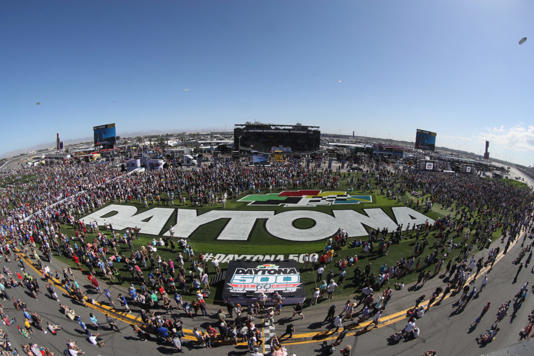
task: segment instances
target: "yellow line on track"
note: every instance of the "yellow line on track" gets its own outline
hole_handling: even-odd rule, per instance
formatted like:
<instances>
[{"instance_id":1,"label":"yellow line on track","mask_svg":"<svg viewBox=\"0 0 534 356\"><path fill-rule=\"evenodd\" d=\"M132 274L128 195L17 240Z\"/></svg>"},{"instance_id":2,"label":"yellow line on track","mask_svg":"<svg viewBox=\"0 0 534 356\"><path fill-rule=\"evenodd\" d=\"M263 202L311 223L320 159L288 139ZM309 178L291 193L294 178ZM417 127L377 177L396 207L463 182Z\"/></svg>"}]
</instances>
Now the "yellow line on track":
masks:
<instances>
[{"instance_id":1,"label":"yellow line on track","mask_svg":"<svg viewBox=\"0 0 534 356\"><path fill-rule=\"evenodd\" d=\"M85 303L85 305L104 314L112 316L128 324L143 324L142 319L132 314L120 311L108 306L95 301L95 303ZM298 342L282 342L283 345L294 345L316 343L337 338L331 335L323 339L323 335L328 335L328 331L324 332L316 332L302 333L293 335L293 339L313 338L312 339ZM406 309L387 315L379 319L379 325L373 328L381 328L401 321L407 318L407 311L413 308L406 308ZM15 246L16 252L19 257L40 276L44 276L23 253ZM55 286L66 294L71 295L62 287L61 282L52 277L50 279L54 282ZM357 324L355 328L360 328L362 332L367 326L371 324L371 321L367 321ZM479 278L490 270L490 267L484 267L476 277ZM501 251L495 260L494 265L498 263L504 256L504 251ZM521 238L521 234L509 247L508 251L512 249ZM264 327L262 327L263 345L263 353L265 353L265 340ZM464 284L468 284L473 281L475 276L471 275ZM193 334L192 329L183 329L184 333ZM430 302L428 298L419 305L425 306ZM448 295L442 299L447 300L455 290L451 290ZM356 335L357 331L349 332L346 336ZM184 336L189 340L197 340L192 336ZM433 305L438 302L443 294L440 294ZM248 345L245 343L239 343L236 345ZM322 339L316 341L317 336ZM84 300L89 299L85 295ZM372 329L365 331L366 333Z\"/></svg>"},{"instance_id":2,"label":"yellow line on track","mask_svg":"<svg viewBox=\"0 0 534 356\"><path fill-rule=\"evenodd\" d=\"M262 345L262 352L264 355L266 351L265 348L265 343L266 345L265 338L265 317L263 317L262 322L263 320L262 327L262 340L263 338Z\"/></svg>"},{"instance_id":3,"label":"yellow line on track","mask_svg":"<svg viewBox=\"0 0 534 356\"><path fill-rule=\"evenodd\" d=\"M292 339L300 339L311 338L314 340L309 340L290 343L286 342L282 344L286 345L293 345L315 343L327 340L335 340L334 336L323 338L323 335L328 335L328 331L326 332L316 332L302 333L293 335ZM379 319L379 325L374 328L381 328L398 322L407 319L407 311L413 308L408 308L385 316ZM431 306L432 307L439 301L444 301L451 297L452 293L458 290L451 290L448 295L447 295L441 300L443 293L439 295ZM489 271L492 267L484 267L477 276L478 279ZM358 325L354 328L362 328L362 330L369 325L372 321L366 321ZM504 251L501 251L498 256L497 256L493 265L497 264L504 256ZM508 251L510 251L521 238L521 235L510 245ZM475 276L473 275L467 279L465 284L468 284L473 281ZM430 300L428 299L419 304L423 306L427 306ZM351 336L356 334L356 332L349 332L346 336ZM315 340L318 336L321 340Z\"/></svg>"}]
</instances>

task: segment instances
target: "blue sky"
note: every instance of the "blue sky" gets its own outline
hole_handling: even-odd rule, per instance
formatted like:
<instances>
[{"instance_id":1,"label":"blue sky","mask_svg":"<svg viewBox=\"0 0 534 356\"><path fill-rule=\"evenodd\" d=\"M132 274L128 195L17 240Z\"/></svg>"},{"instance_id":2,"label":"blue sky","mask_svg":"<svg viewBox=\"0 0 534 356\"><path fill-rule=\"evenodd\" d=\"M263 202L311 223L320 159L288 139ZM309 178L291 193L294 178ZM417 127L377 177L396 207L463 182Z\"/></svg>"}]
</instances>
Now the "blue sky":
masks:
<instances>
[{"instance_id":1,"label":"blue sky","mask_svg":"<svg viewBox=\"0 0 534 356\"><path fill-rule=\"evenodd\" d=\"M333 0L277 1L134 1L6 1L0 2L0 37L2 45L0 60L0 116L2 124L0 153L53 141L58 130L64 140L92 136L92 125L116 121L118 134L148 130L174 130L232 129L234 123L257 120L263 122L316 124L325 132L365 135L414 141L416 128L437 131L437 145L483 153L484 139L489 139L492 156L528 165L534 164L534 2L527 0L467 0L339 1ZM521 46L517 43L522 36L532 37Z\"/></svg>"}]
</instances>

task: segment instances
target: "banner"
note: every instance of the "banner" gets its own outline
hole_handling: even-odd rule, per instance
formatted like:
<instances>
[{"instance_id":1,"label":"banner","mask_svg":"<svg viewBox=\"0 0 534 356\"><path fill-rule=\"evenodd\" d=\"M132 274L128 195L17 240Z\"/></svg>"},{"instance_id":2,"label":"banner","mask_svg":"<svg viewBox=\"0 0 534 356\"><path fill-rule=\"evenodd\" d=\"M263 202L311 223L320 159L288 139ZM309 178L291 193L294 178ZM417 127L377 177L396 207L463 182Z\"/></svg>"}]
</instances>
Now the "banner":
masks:
<instances>
[{"instance_id":1,"label":"banner","mask_svg":"<svg viewBox=\"0 0 534 356\"><path fill-rule=\"evenodd\" d=\"M294 261L286 261L267 263L259 263L235 261L229 263L226 273L226 279L222 297L228 303L247 305L252 304L260 300L262 292L267 296L266 305L273 305L276 300L272 297L276 291L284 298L284 305L295 304L299 302L303 302L305 298L305 293L297 263Z\"/></svg>"}]
</instances>

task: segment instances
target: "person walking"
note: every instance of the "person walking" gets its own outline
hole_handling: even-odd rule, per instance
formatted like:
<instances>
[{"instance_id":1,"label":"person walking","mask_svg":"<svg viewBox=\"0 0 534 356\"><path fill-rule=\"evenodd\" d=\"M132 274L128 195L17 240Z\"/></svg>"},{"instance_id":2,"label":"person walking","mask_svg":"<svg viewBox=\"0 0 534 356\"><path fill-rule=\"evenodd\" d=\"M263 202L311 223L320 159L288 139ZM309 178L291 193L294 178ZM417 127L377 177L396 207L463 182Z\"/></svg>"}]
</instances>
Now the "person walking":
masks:
<instances>
[{"instance_id":1,"label":"person walking","mask_svg":"<svg viewBox=\"0 0 534 356\"><path fill-rule=\"evenodd\" d=\"M295 305L293 314L292 315L291 319L293 319L294 316L297 315L301 316L301 319L304 319L303 311L303 307L301 302L300 302Z\"/></svg>"},{"instance_id":2,"label":"person walking","mask_svg":"<svg viewBox=\"0 0 534 356\"><path fill-rule=\"evenodd\" d=\"M111 330L114 330L118 332L121 332L114 319L110 317L107 313L106 315L106 321L108 324Z\"/></svg>"},{"instance_id":3,"label":"person walking","mask_svg":"<svg viewBox=\"0 0 534 356\"><path fill-rule=\"evenodd\" d=\"M336 282L332 279L331 280L327 287L328 299L330 300L332 299L335 288L338 286Z\"/></svg>"},{"instance_id":4,"label":"person walking","mask_svg":"<svg viewBox=\"0 0 534 356\"><path fill-rule=\"evenodd\" d=\"M285 337L287 334L287 339L291 339L295 330L294 325L291 323L287 325L286 328L285 332L281 335L279 339L281 339Z\"/></svg>"},{"instance_id":5,"label":"person walking","mask_svg":"<svg viewBox=\"0 0 534 356\"><path fill-rule=\"evenodd\" d=\"M370 325L372 325L376 327L378 327L380 316L381 318L382 311L380 310L378 310L375 314L372 321Z\"/></svg>"},{"instance_id":6,"label":"person walking","mask_svg":"<svg viewBox=\"0 0 534 356\"><path fill-rule=\"evenodd\" d=\"M333 325L335 328L334 332L332 333L334 334L338 332L339 328L341 328L343 324L342 319L340 315L338 315L334 318Z\"/></svg>"},{"instance_id":7,"label":"person walking","mask_svg":"<svg viewBox=\"0 0 534 356\"><path fill-rule=\"evenodd\" d=\"M317 270L317 280L316 280L317 282L321 281L322 277L323 274L325 270L324 266L321 265Z\"/></svg>"},{"instance_id":8,"label":"person walking","mask_svg":"<svg viewBox=\"0 0 534 356\"><path fill-rule=\"evenodd\" d=\"M312 300L311 304L313 305L317 304L318 300L320 296L320 290L319 288L315 288L315 289L312 296Z\"/></svg>"},{"instance_id":9,"label":"person walking","mask_svg":"<svg viewBox=\"0 0 534 356\"><path fill-rule=\"evenodd\" d=\"M346 347L341 350L340 351L341 355L344 356L350 356L351 354L351 345L347 345Z\"/></svg>"},{"instance_id":10,"label":"person walking","mask_svg":"<svg viewBox=\"0 0 534 356\"><path fill-rule=\"evenodd\" d=\"M332 322L334 319L335 314L336 310L336 306L337 305L333 304L329 307L328 313L327 311L327 315L325 318L323 322L325 323Z\"/></svg>"},{"instance_id":11,"label":"person walking","mask_svg":"<svg viewBox=\"0 0 534 356\"><path fill-rule=\"evenodd\" d=\"M484 278L483 278L479 293L484 289L487 284L488 279L486 274L485 276L484 274Z\"/></svg>"},{"instance_id":12,"label":"person walking","mask_svg":"<svg viewBox=\"0 0 534 356\"><path fill-rule=\"evenodd\" d=\"M89 317L89 318L94 327L97 329L100 327L99 323L97 319L92 312L91 314L90 312Z\"/></svg>"}]
</instances>

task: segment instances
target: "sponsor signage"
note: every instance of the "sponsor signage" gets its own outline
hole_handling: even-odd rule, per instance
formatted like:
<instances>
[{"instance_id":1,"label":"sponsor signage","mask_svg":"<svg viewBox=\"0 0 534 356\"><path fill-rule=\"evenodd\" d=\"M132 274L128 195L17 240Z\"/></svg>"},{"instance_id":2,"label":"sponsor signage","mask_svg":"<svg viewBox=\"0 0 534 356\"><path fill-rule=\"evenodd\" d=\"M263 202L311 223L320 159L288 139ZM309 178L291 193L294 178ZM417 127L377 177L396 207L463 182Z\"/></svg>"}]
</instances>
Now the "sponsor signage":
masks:
<instances>
[{"instance_id":1,"label":"sponsor signage","mask_svg":"<svg viewBox=\"0 0 534 356\"><path fill-rule=\"evenodd\" d=\"M294 304L305 299L305 294L297 264L295 261L290 261L267 263L260 263L236 261L230 263L226 272L225 288L223 290L223 299L234 304L250 304L263 299L268 304L274 304L273 294L276 292L284 298L284 304Z\"/></svg>"}]
</instances>

